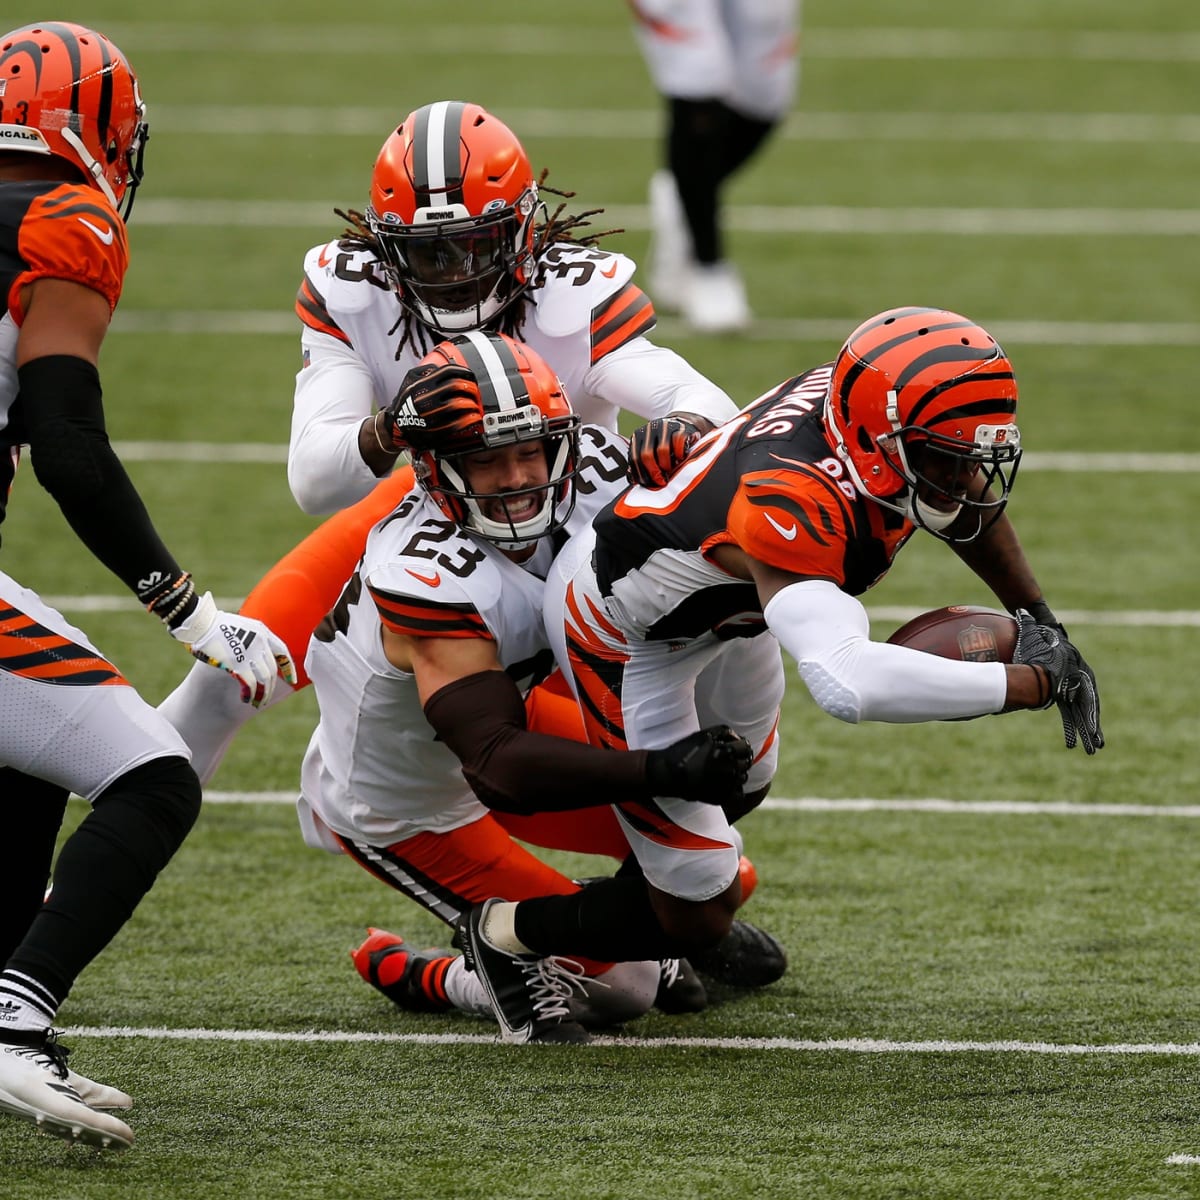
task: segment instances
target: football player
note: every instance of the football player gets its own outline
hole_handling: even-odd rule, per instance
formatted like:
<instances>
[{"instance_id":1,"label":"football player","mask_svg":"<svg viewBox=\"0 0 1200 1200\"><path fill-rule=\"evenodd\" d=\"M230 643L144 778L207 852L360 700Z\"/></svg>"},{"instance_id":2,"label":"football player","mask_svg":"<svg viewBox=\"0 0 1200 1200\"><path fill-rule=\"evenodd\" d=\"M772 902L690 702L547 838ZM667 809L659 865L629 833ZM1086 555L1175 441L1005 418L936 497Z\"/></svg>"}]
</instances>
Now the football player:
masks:
<instances>
[{"instance_id":1,"label":"football player","mask_svg":"<svg viewBox=\"0 0 1200 1200\"><path fill-rule=\"evenodd\" d=\"M785 116L794 99L798 76L799 0L630 0L636 35L652 79L667 107L663 168L655 172L649 185L652 226L649 287L660 310L679 312L697 332L726 332L744 329L752 319L741 275L725 253L720 193L726 182L757 154Z\"/></svg>"},{"instance_id":2,"label":"football player","mask_svg":"<svg viewBox=\"0 0 1200 1200\"><path fill-rule=\"evenodd\" d=\"M297 502L307 513L339 512L271 568L241 608L279 632L301 664L313 630L335 600L362 553L367 531L411 489L413 478L390 434L392 403L404 378L422 356L446 335L481 329L521 339L551 365L584 423L614 429L622 408L650 419L679 414L668 431L643 443L649 459L663 458L738 411L729 397L672 351L647 340L656 320L652 303L633 281L634 263L623 255L600 250L580 231L589 215L547 214L527 155L516 137L498 118L472 102L439 101L414 110L386 139L375 162L366 212L350 212L347 235L309 249L295 309L301 322L302 367L297 374L287 474ZM194 670L160 707L188 742L200 781L207 783L248 713L229 689ZM582 738L576 707L569 697L540 686L532 694L531 720L543 728Z\"/></svg>"},{"instance_id":3,"label":"football player","mask_svg":"<svg viewBox=\"0 0 1200 1200\"><path fill-rule=\"evenodd\" d=\"M656 793L735 804L750 764L751 746L716 724L656 750L614 752L528 729L523 694L554 666L541 615L544 579L557 547L625 486L626 441L601 426L580 423L553 371L531 347L503 334L473 331L440 343L409 372L392 405L388 427L412 455L419 484L370 532L361 563L311 642L306 664L321 712L302 765L301 823L308 843L347 855L453 927L465 911L489 898L577 893L580 887L514 841L624 859L630 849L607 804L615 793L648 803ZM533 1013L516 1040L586 1041L585 1025L618 1023L639 1016L655 1002L663 972L660 962L550 961L534 961L520 982ZM361 974L403 1008L422 1012L458 1008L490 1015L493 1004L457 955L417 952L394 935L375 930L352 956Z\"/></svg>"},{"instance_id":4,"label":"football player","mask_svg":"<svg viewBox=\"0 0 1200 1200\"><path fill-rule=\"evenodd\" d=\"M140 182L147 125L137 81L121 51L102 34L68 22L46 22L17 29L0 38L0 331L0 520L23 445L31 448L34 476L54 499L84 546L119 577L197 659L223 669L237 700L266 704L278 675L295 679L285 647L259 621L218 611L209 593L200 594L163 543L106 436L97 358L120 294L129 256L125 224ZM34 593L0 572L0 784L5 820L0 887L0 1110L34 1122L46 1132L103 1147L126 1148L134 1136L126 1123L102 1110L129 1108L130 1096L72 1071L50 1025L79 974L119 931L194 823L201 791L183 740L86 637ZM43 904L55 842L71 791L90 801L93 810L61 848L50 898Z\"/></svg>"},{"instance_id":5,"label":"football player","mask_svg":"<svg viewBox=\"0 0 1200 1200\"><path fill-rule=\"evenodd\" d=\"M713 720L729 725L755 745L778 707L746 647L777 639L796 662L814 701L843 721L913 722L974 717L1016 709L1058 707L1069 749L1079 740L1089 755L1104 747L1095 677L1047 605L1004 509L1021 454L1011 362L987 331L955 313L916 307L884 311L854 330L834 361L790 378L698 443L663 488L633 487L608 506L557 558L546 588L547 628L559 662L578 693L592 743L618 749L663 746ZM686 955L726 932L738 899L738 841L729 821L757 803L766 781L756 762L737 810L668 797L620 802L615 810L645 876L600 880L577 894L479 906L461 924L466 953L493 995L512 997L501 1024L518 1028L527 1019L521 996L504 981L533 955L580 954L612 960ZM886 574L900 548L920 529L948 543L1019 619L1014 663L954 661L872 640L860 595ZM711 687L712 664L728 661L741 686Z\"/></svg>"}]
</instances>

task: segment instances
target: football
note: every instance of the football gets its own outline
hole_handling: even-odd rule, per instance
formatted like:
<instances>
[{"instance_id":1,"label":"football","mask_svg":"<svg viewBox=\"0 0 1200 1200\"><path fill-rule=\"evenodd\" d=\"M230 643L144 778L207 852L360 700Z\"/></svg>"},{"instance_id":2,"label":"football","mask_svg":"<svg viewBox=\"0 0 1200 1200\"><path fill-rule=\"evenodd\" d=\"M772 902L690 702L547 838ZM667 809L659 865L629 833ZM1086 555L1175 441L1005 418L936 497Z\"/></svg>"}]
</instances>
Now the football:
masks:
<instances>
[{"instance_id":1,"label":"football","mask_svg":"<svg viewBox=\"0 0 1200 1200\"><path fill-rule=\"evenodd\" d=\"M979 606L955 605L923 613L909 621L889 636L888 642L954 660L1011 663L1016 646L1018 627L1017 621L1007 612Z\"/></svg>"}]
</instances>

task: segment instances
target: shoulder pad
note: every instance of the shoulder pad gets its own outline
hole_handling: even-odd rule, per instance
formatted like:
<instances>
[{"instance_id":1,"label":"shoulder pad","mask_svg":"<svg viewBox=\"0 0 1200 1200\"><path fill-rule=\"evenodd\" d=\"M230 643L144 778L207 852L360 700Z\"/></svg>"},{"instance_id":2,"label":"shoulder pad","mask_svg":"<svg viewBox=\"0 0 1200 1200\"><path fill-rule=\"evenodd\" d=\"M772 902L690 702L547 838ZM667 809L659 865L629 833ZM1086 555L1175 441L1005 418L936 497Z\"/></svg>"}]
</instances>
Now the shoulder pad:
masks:
<instances>
[{"instance_id":1,"label":"shoulder pad","mask_svg":"<svg viewBox=\"0 0 1200 1200\"><path fill-rule=\"evenodd\" d=\"M572 514L568 528L571 533L591 523L598 512L628 487L628 442L624 437L601 426L586 423L580 427L580 458L576 508Z\"/></svg>"},{"instance_id":2,"label":"shoulder pad","mask_svg":"<svg viewBox=\"0 0 1200 1200\"><path fill-rule=\"evenodd\" d=\"M635 263L625 255L566 243L556 243L541 254L535 284L530 293L534 308L534 319L540 330L549 337L562 337L573 333L589 331L593 311L626 285L635 271Z\"/></svg>"},{"instance_id":3,"label":"shoulder pad","mask_svg":"<svg viewBox=\"0 0 1200 1200\"><path fill-rule=\"evenodd\" d=\"M23 284L41 278L55 278L79 283L103 294L112 310L119 299L129 258L126 227L102 192L81 184L62 184L37 197L30 206L18 230L18 252L27 267L20 277Z\"/></svg>"},{"instance_id":4,"label":"shoulder pad","mask_svg":"<svg viewBox=\"0 0 1200 1200\"><path fill-rule=\"evenodd\" d=\"M846 543L854 526L850 498L840 492L836 482L818 468L808 464L795 463L791 468L777 467L743 473L728 511L727 527L735 542L754 558L787 572L844 581Z\"/></svg>"},{"instance_id":5,"label":"shoulder pad","mask_svg":"<svg viewBox=\"0 0 1200 1200\"><path fill-rule=\"evenodd\" d=\"M499 588L496 564L473 538L444 518L424 493L410 492L393 515L379 523L369 535L363 561L363 576L373 587L425 598L429 601L455 605L477 605L485 609Z\"/></svg>"},{"instance_id":6,"label":"shoulder pad","mask_svg":"<svg viewBox=\"0 0 1200 1200\"><path fill-rule=\"evenodd\" d=\"M340 249L337 238L309 249L304 259L304 283L324 302L324 306L335 321L340 314L357 312L366 308L381 289L390 294L390 289L378 260L368 250L349 251Z\"/></svg>"}]
</instances>

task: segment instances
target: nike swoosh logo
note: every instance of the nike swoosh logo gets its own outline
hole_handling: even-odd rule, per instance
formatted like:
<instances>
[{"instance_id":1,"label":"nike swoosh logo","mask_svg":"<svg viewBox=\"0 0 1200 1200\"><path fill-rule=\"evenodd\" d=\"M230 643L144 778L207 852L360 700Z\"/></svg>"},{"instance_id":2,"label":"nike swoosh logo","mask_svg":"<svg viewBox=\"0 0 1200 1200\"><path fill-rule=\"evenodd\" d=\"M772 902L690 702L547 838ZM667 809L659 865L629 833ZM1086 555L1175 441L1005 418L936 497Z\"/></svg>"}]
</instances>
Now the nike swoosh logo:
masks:
<instances>
[{"instance_id":1,"label":"nike swoosh logo","mask_svg":"<svg viewBox=\"0 0 1200 1200\"><path fill-rule=\"evenodd\" d=\"M431 575L427 575L409 568L405 568L411 576L421 582L431 587L440 587L441 579L440 573L435 572Z\"/></svg>"},{"instance_id":2,"label":"nike swoosh logo","mask_svg":"<svg viewBox=\"0 0 1200 1200\"><path fill-rule=\"evenodd\" d=\"M327 256L326 252L328 248L328 243L327 246L323 247L318 257L317 264L319 267L324 268L332 261L332 256Z\"/></svg>"},{"instance_id":3,"label":"nike swoosh logo","mask_svg":"<svg viewBox=\"0 0 1200 1200\"><path fill-rule=\"evenodd\" d=\"M600 273L605 277L610 279L614 277L618 266L614 261L608 268L601 268Z\"/></svg>"},{"instance_id":4,"label":"nike swoosh logo","mask_svg":"<svg viewBox=\"0 0 1200 1200\"><path fill-rule=\"evenodd\" d=\"M795 524L787 527L783 526L772 517L769 512L764 511L763 515L770 525L787 541L791 541L796 538L798 530Z\"/></svg>"},{"instance_id":5,"label":"nike swoosh logo","mask_svg":"<svg viewBox=\"0 0 1200 1200\"><path fill-rule=\"evenodd\" d=\"M103 244L107 246L112 244L114 240L114 232L111 227L99 228L83 217L76 218L91 231L92 231Z\"/></svg>"}]
</instances>

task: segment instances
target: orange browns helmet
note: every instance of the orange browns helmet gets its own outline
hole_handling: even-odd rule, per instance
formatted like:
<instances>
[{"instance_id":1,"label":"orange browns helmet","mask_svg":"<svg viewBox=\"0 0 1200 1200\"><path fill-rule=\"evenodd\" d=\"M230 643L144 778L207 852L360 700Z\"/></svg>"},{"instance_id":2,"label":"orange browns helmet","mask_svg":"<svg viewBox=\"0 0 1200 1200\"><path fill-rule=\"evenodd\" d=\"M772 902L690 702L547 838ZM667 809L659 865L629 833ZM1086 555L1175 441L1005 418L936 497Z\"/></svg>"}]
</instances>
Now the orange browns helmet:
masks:
<instances>
[{"instance_id":1,"label":"orange browns helmet","mask_svg":"<svg viewBox=\"0 0 1200 1200\"><path fill-rule=\"evenodd\" d=\"M972 541L998 518L1008 500L1021 453L1019 429L1014 421L1018 395L1011 363L991 334L967 318L945 310L913 307L888 310L869 319L850 335L836 358L825 409L826 427L835 449L859 493L899 513L946 541ZM975 528L949 530L964 509L977 513Z\"/></svg>"},{"instance_id":2,"label":"orange browns helmet","mask_svg":"<svg viewBox=\"0 0 1200 1200\"><path fill-rule=\"evenodd\" d=\"M563 527L574 509L579 455L579 422L553 369L528 346L500 333L473 331L438 344L406 376L390 410L396 438L410 450L417 479L450 519L506 549L518 549ZM465 456L533 440L544 442L549 479L536 487L502 493L479 492L471 487ZM511 504L532 496L539 501L532 515L513 518Z\"/></svg>"},{"instance_id":3,"label":"orange browns helmet","mask_svg":"<svg viewBox=\"0 0 1200 1200\"><path fill-rule=\"evenodd\" d=\"M514 302L531 282L536 255L536 217L540 207L532 169L521 144L508 127L477 104L441 100L413 111L384 143L374 167L367 221L379 244L400 301L426 326L445 334L480 328Z\"/></svg>"},{"instance_id":4,"label":"orange browns helmet","mask_svg":"<svg viewBox=\"0 0 1200 1200\"><path fill-rule=\"evenodd\" d=\"M143 159L148 130L137 81L123 53L104 35L71 22L49 22L22 27L0 37L0 150L16 150L65 158L80 169L86 181L100 190L126 221L143 174Z\"/></svg>"}]
</instances>

